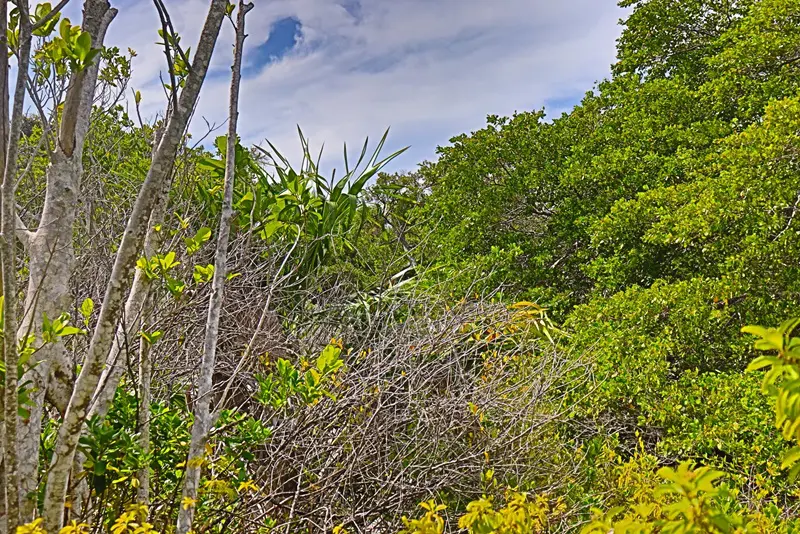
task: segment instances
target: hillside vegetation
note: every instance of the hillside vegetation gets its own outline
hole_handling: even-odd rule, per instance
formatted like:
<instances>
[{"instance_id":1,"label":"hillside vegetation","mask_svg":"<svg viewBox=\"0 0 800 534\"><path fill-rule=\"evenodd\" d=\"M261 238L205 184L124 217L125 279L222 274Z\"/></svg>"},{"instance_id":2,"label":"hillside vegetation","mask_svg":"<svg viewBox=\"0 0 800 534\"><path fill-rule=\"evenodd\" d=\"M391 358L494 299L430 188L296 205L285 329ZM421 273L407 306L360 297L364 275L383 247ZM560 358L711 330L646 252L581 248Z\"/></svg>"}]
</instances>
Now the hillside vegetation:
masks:
<instances>
[{"instance_id":1,"label":"hillside vegetation","mask_svg":"<svg viewBox=\"0 0 800 534\"><path fill-rule=\"evenodd\" d=\"M62 17L57 6L20 1L0 5L0 93L13 96L0 113L4 125L2 206L2 409L0 533L394 533L800 533L800 338L795 337L800 309L800 0L622 0L627 12L612 72L567 113L550 118L544 109L488 118L484 129L454 137L412 172L384 173L395 156L367 142L336 176L323 176L301 131L302 163L293 166L270 142L246 147L236 135L245 20L253 5L212 0L197 45L181 43L164 4L157 0L166 65L166 110L151 124L140 118L141 94L129 88L132 52L102 46L117 11L105 0L86 0L80 27ZM237 28L227 134L200 142L186 132L212 56L224 19Z\"/></svg>"}]
</instances>

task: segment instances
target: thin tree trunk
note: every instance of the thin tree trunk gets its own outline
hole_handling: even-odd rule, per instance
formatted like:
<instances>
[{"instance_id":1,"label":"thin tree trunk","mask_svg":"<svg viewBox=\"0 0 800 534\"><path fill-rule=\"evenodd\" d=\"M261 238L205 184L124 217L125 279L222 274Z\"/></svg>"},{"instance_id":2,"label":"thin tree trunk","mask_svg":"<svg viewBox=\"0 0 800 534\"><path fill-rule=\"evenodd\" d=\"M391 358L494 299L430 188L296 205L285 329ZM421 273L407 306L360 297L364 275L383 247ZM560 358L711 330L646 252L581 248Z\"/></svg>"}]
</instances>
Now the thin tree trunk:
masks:
<instances>
[{"instance_id":1,"label":"thin tree trunk","mask_svg":"<svg viewBox=\"0 0 800 534\"><path fill-rule=\"evenodd\" d=\"M241 69L245 31L245 17L248 11L254 7L252 3L246 4L240 0L236 26L236 38L230 90L230 101L223 200L215 256L215 264L205 333L204 348L200 369L191 438L185 473L181 505L179 509L177 524L177 534L186 534L191 530L194 517L195 506L206 444L211 425L211 413L210 406L220 314L224 297L224 285L226 280L230 223L233 214L232 201L235 176L239 91L241 78Z\"/></svg>"},{"instance_id":2,"label":"thin tree trunk","mask_svg":"<svg viewBox=\"0 0 800 534\"><path fill-rule=\"evenodd\" d=\"M153 204L170 174L184 130L197 101L228 4L228 0L212 0L190 70L176 108L170 117L146 178L140 189L117 253L98 318L83 365L57 435L45 490L44 513L44 527L49 532L58 532L62 525L64 505L70 470L84 422L88 414L89 405L94 395L114 339L124 298L133 278L137 258L141 248Z\"/></svg>"},{"instance_id":3,"label":"thin tree trunk","mask_svg":"<svg viewBox=\"0 0 800 534\"><path fill-rule=\"evenodd\" d=\"M141 271L137 270L112 346L95 395L89 407L89 419L96 417L102 420L106 417L111 407L117 388L126 368L119 360L122 351L127 347L134 345L133 338L142 327L142 322L148 314L147 302L151 295L152 283ZM148 233L145 239L144 253L147 258L152 257L159 248L162 234L154 230L163 218L166 205L166 195L168 191L164 191L161 201L151 214ZM76 487L72 511L78 519L84 519L77 504L88 502L89 488L87 481L83 478ZM83 454L78 450L74 464L78 466L82 465L85 459Z\"/></svg>"},{"instance_id":4,"label":"thin tree trunk","mask_svg":"<svg viewBox=\"0 0 800 534\"><path fill-rule=\"evenodd\" d=\"M141 339L140 343L139 360L139 402L137 418L140 446L145 457L150 454L150 415L152 364L150 355L152 346L147 340ZM139 471L137 475L139 482L137 490L137 503L149 507L150 502L150 465L148 461ZM152 304L153 296L146 297L142 323L145 328L151 323Z\"/></svg>"},{"instance_id":5,"label":"thin tree trunk","mask_svg":"<svg viewBox=\"0 0 800 534\"><path fill-rule=\"evenodd\" d=\"M2 186L2 238L0 244L2 256L3 304L3 352L6 369L4 390L5 428L5 455L4 460L7 501L6 506L7 519L6 527L9 532L15 532L20 523L19 490L19 466L17 449L18 378L17 373L19 358L17 347L17 312L16 219L15 191L18 165L18 153L24 109L25 87L29 64L31 45L31 27L27 0L21 0L16 4L19 12L18 69L8 143L6 151L6 163Z\"/></svg>"},{"instance_id":6,"label":"thin tree trunk","mask_svg":"<svg viewBox=\"0 0 800 534\"><path fill-rule=\"evenodd\" d=\"M119 325L96 392L89 409L89 419L97 417L101 420L107 416L125 367L117 361L123 348L133 345L132 338L141 327L142 318L146 315L145 303L150 296L152 283L141 270L137 270L124 310L123 317ZM164 188L150 214L149 224L144 246L144 255L149 258L155 255L160 246L162 233L156 231L156 227L161 223L167 206L167 195L172 182L166 179ZM88 484L84 478L79 483L75 491L75 500L72 511L76 512L75 506L77 502L87 502L89 495ZM163 124L155 132L153 142L153 157L163 133ZM84 455L79 450L76 454L75 465L83 465Z\"/></svg>"},{"instance_id":7,"label":"thin tree trunk","mask_svg":"<svg viewBox=\"0 0 800 534\"><path fill-rule=\"evenodd\" d=\"M32 384L30 416L20 420L18 440L20 459L20 480L22 521L29 522L36 516L39 448L45 397L63 414L71 393L74 376L73 365L62 341L43 344L41 338L44 314L52 319L69 310L72 303L69 284L74 266L73 231L83 170L82 161L84 141L89 125L99 67L99 60L72 76L67 91L57 145L48 168L44 207L38 229L30 237L28 247L30 277L26 294L25 312L18 330L18 338L34 335L37 350L35 363L25 376ZM93 47L102 46L107 28L117 13L106 0L85 0L82 30L89 33Z\"/></svg>"},{"instance_id":8,"label":"thin tree trunk","mask_svg":"<svg viewBox=\"0 0 800 534\"><path fill-rule=\"evenodd\" d=\"M9 71L7 31L8 19L8 2L3 0L0 4L0 168L5 171L7 143L9 139ZM5 473L6 469L5 464L5 408L4 395L0 395L0 534L7 534L7 497ZM0 361L5 366L5 359L4 352L0 351ZM0 267L0 294L2 291L2 267ZM2 213L2 200L0 200L0 213Z\"/></svg>"},{"instance_id":9,"label":"thin tree trunk","mask_svg":"<svg viewBox=\"0 0 800 534\"><path fill-rule=\"evenodd\" d=\"M103 420L107 415L126 366L118 363L121 350L125 347L130 345L131 336L135 334L140 328L141 319L144 311L144 304L150 293L152 283L141 270L137 270L134 279L125 307L123 318L118 327L98 388L92 401L89 413L90 418L97 416ZM156 254L161 244L162 233L156 231L156 227L162 223L167 207L168 194L171 186L171 180L164 180L164 187L157 197L150 213L147 233L144 243L144 256L150 258ZM153 150L153 158L163 133L163 126L155 132Z\"/></svg>"}]
</instances>

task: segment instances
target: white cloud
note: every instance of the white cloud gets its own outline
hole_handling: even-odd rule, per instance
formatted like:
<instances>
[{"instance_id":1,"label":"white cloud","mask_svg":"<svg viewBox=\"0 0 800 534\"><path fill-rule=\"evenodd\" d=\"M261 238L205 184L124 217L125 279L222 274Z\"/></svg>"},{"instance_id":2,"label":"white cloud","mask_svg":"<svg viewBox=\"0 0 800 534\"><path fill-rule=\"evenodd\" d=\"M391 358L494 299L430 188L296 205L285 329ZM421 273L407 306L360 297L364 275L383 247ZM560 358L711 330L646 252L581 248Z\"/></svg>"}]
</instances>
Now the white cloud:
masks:
<instances>
[{"instance_id":1,"label":"white cloud","mask_svg":"<svg viewBox=\"0 0 800 534\"><path fill-rule=\"evenodd\" d=\"M413 147L391 167L410 169L423 159L434 157L435 147L457 134L481 128L488 113L502 115L542 107L547 100L577 97L606 75L615 55L615 40L620 30L616 22L623 13L611 0L362 0L359 20L354 19L337 0L260 0L248 17L248 49L253 50L267 39L273 21L293 16L303 23L303 39L295 51L243 82L239 132L247 142L256 143L268 138L292 157L299 151L295 124L300 125L316 147L325 142L328 163L341 161L341 143L359 147L366 135L376 140L387 126L392 126L386 152L408 144ZM116 3L121 11L110 32L109 44L137 49L133 85L143 91L148 115L163 108L164 96L156 80L163 67L163 52L154 44L158 25L154 6L147 0L125 0ZM232 29L227 21L213 61L216 74L206 81L197 114L219 124L225 121L228 87L227 66L231 58ZM195 42L207 9L208 0L174 0L166 3L186 45ZM205 130L203 120L196 120L192 130L197 134Z\"/></svg>"}]
</instances>

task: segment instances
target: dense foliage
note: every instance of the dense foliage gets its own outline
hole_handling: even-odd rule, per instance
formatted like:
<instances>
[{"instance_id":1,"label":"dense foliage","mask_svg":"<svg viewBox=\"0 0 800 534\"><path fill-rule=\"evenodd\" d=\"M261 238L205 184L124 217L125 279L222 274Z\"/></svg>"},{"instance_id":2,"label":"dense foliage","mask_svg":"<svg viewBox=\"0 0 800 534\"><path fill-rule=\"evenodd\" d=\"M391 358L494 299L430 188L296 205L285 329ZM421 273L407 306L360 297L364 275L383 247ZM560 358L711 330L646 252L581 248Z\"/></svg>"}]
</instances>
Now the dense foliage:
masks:
<instances>
[{"instance_id":1,"label":"dense foliage","mask_svg":"<svg viewBox=\"0 0 800 534\"><path fill-rule=\"evenodd\" d=\"M425 194L415 210L420 261L485 265L487 288L502 282L506 294L525 297L549 308L569 334L558 345L575 358L588 363L588 384L568 391L569 412L561 431L584 456L582 469L564 474L562 491L573 498L569 510L599 503L628 504L637 483L614 473L614 463L637 461L655 488L655 465L673 466L683 458L727 471L738 496L730 501L745 511L777 506L785 516L794 511L796 486L780 473L782 444L769 423L772 403L759 392L759 379L743 373L752 356L749 339L738 331L745 324L776 324L795 313L798 291L798 211L800 128L800 34L800 3L782 0L665 2L650 0L621 3L632 10L624 25L613 73L568 113L548 121L543 112L524 112L508 118L489 116L487 128L455 138L417 172Z\"/></svg>"},{"instance_id":2,"label":"dense foliage","mask_svg":"<svg viewBox=\"0 0 800 534\"><path fill-rule=\"evenodd\" d=\"M539 110L489 118L483 129L455 137L413 172L388 174L381 169L399 153L381 156L385 135L371 153L366 142L356 162L345 161L342 176L323 177L302 132L303 161L295 168L270 143L249 148L223 135L205 149L182 133L164 187L163 208L137 251L136 278L147 289L131 331L120 325L100 381L115 386L91 398L70 477L62 534L173 532L180 511L194 511L193 532L399 532L410 534L568 532L797 532L799 449L785 446L800 436L799 338L794 337L800 281L800 0L623 0L628 11L612 73L559 118ZM29 522L17 532L43 533L46 488L68 411L34 379L48 347L62 346L70 364L48 372L75 380L91 350L126 223L151 172L168 117L148 125L120 103L135 52L84 47L81 30L56 19L38 29L31 73L59 87L49 98L58 103L69 77L101 59L98 92L82 154L81 183L74 216L68 311L41 319L39 332L20 334L16 375L0 365L4 383L17 376L20 425L43 409ZM210 297L214 294L215 250L224 209L228 150L234 155L231 230L211 392L212 426L200 456L190 455ZM19 146L20 175L15 193L21 224L34 227L47 209L59 116L26 116ZM176 85L190 78L177 34L162 33ZM17 278L21 285L37 276L31 247L24 246ZM202 469L197 499L181 493L188 470Z\"/></svg>"}]
</instances>

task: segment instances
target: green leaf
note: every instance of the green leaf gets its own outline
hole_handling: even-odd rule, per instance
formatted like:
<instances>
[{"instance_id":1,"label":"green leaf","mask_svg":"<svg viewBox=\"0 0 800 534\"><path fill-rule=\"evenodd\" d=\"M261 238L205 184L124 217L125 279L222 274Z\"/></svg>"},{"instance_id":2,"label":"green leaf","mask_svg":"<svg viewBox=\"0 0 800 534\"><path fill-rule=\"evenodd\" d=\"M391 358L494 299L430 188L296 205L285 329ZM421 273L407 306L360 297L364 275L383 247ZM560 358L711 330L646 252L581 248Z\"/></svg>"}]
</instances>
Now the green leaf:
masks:
<instances>
[{"instance_id":1,"label":"green leaf","mask_svg":"<svg viewBox=\"0 0 800 534\"><path fill-rule=\"evenodd\" d=\"M74 335L83 334L87 332L82 329L72 326L64 326L59 333L59 337L64 337Z\"/></svg>"},{"instance_id":2,"label":"green leaf","mask_svg":"<svg viewBox=\"0 0 800 534\"><path fill-rule=\"evenodd\" d=\"M91 35L87 32L81 32L77 38L75 42L76 49L78 53L78 57L84 62L90 52L91 48Z\"/></svg>"},{"instance_id":3,"label":"green leaf","mask_svg":"<svg viewBox=\"0 0 800 534\"><path fill-rule=\"evenodd\" d=\"M800 446L797 446L790 449L784 454L781 465L781 468L784 469L788 468L795 464L800 458Z\"/></svg>"},{"instance_id":4,"label":"green leaf","mask_svg":"<svg viewBox=\"0 0 800 534\"><path fill-rule=\"evenodd\" d=\"M93 312L94 308L94 301L90 298L86 298L82 303L80 307L80 312L82 316L86 319L90 318Z\"/></svg>"},{"instance_id":5,"label":"green leaf","mask_svg":"<svg viewBox=\"0 0 800 534\"><path fill-rule=\"evenodd\" d=\"M159 341L163 336L163 332L159 331L150 332L140 331L140 336L147 341L148 344L153 345Z\"/></svg>"},{"instance_id":6,"label":"green leaf","mask_svg":"<svg viewBox=\"0 0 800 534\"><path fill-rule=\"evenodd\" d=\"M765 337L768 333L769 329L761 326L752 325L748 325L741 328L741 332L755 335L759 337Z\"/></svg>"},{"instance_id":7,"label":"green leaf","mask_svg":"<svg viewBox=\"0 0 800 534\"><path fill-rule=\"evenodd\" d=\"M758 370L768 366L776 365L781 363L781 359L777 357L771 356L760 356L753 360L748 366L746 370L749 372Z\"/></svg>"},{"instance_id":8,"label":"green leaf","mask_svg":"<svg viewBox=\"0 0 800 534\"><path fill-rule=\"evenodd\" d=\"M267 222L263 226L261 232L264 238L269 238L277 231L286 225L282 222L277 220L272 220Z\"/></svg>"},{"instance_id":9,"label":"green leaf","mask_svg":"<svg viewBox=\"0 0 800 534\"><path fill-rule=\"evenodd\" d=\"M343 361L340 359L341 349L337 346L329 344L323 350L317 360L316 365L317 369L323 374L327 374L337 370L343 365Z\"/></svg>"},{"instance_id":10,"label":"green leaf","mask_svg":"<svg viewBox=\"0 0 800 534\"><path fill-rule=\"evenodd\" d=\"M212 278L214 273L215 268L213 264L209 264L205 266L201 265L195 265L194 267L193 278L196 283L205 283L209 282Z\"/></svg>"},{"instance_id":11,"label":"green leaf","mask_svg":"<svg viewBox=\"0 0 800 534\"><path fill-rule=\"evenodd\" d=\"M47 22L32 32L34 36L41 37L48 37L53 32L61 17L61 12L55 14ZM46 2L36 6L34 21L37 23L42 20L45 16L51 12L52 8L50 3Z\"/></svg>"},{"instance_id":12,"label":"green leaf","mask_svg":"<svg viewBox=\"0 0 800 534\"><path fill-rule=\"evenodd\" d=\"M224 162L221 160L215 159L208 157L203 157L199 159L197 164L197 168L202 170L215 171L224 171Z\"/></svg>"},{"instance_id":13,"label":"green leaf","mask_svg":"<svg viewBox=\"0 0 800 534\"><path fill-rule=\"evenodd\" d=\"M215 146L220 154L224 156L227 150L227 135L223 135L215 138Z\"/></svg>"},{"instance_id":14,"label":"green leaf","mask_svg":"<svg viewBox=\"0 0 800 534\"><path fill-rule=\"evenodd\" d=\"M198 243L204 243L209 240L212 234L211 229L207 227L202 227L195 233L194 240Z\"/></svg>"},{"instance_id":15,"label":"green leaf","mask_svg":"<svg viewBox=\"0 0 800 534\"><path fill-rule=\"evenodd\" d=\"M714 514L709 514L709 518L711 521L720 531L725 533L730 532L735 532L730 521L724 514L716 513Z\"/></svg>"},{"instance_id":16,"label":"green leaf","mask_svg":"<svg viewBox=\"0 0 800 534\"><path fill-rule=\"evenodd\" d=\"M95 58L103 51L98 48L94 48L89 51L83 58L82 63L83 61L83 67L85 67L92 63Z\"/></svg>"},{"instance_id":17,"label":"green leaf","mask_svg":"<svg viewBox=\"0 0 800 534\"><path fill-rule=\"evenodd\" d=\"M235 209L240 209L247 203L252 203L253 199L254 199L252 191L248 191L246 194L241 197L241 198L234 206Z\"/></svg>"},{"instance_id":18,"label":"green leaf","mask_svg":"<svg viewBox=\"0 0 800 534\"><path fill-rule=\"evenodd\" d=\"M779 326L778 330L781 334L788 335L800 324L800 318L792 318L786 320Z\"/></svg>"},{"instance_id":19,"label":"green leaf","mask_svg":"<svg viewBox=\"0 0 800 534\"><path fill-rule=\"evenodd\" d=\"M798 462L793 465L788 474L789 481L793 481L797 479L798 475L799 473L800 475L800 462Z\"/></svg>"},{"instance_id":20,"label":"green leaf","mask_svg":"<svg viewBox=\"0 0 800 534\"><path fill-rule=\"evenodd\" d=\"M61 38L65 41L69 42L71 39L71 23L69 19L63 18L59 26L59 33Z\"/></svg>"}]
</instances>

